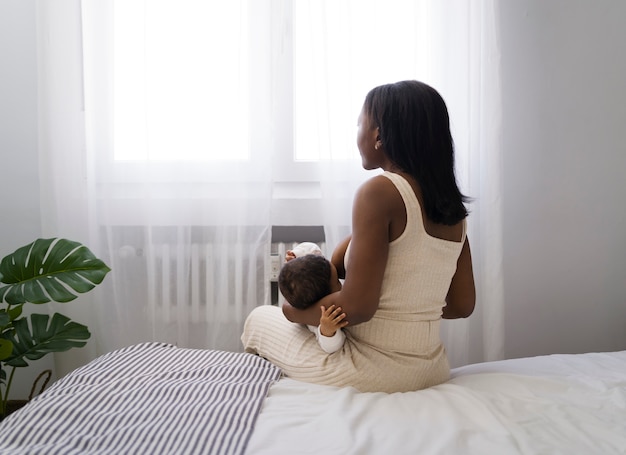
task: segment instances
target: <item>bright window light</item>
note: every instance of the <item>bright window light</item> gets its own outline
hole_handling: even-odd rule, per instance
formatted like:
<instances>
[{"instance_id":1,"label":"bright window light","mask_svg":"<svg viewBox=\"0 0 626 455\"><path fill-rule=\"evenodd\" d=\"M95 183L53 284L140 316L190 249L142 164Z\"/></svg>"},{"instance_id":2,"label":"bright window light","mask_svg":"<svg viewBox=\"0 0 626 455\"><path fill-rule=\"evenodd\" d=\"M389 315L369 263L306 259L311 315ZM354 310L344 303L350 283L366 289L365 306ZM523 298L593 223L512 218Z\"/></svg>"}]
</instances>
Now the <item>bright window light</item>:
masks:
<instances>
[{"instance_id":1,"label":"bright window light","mask_svg":"<svg viewBox=\"0 0 626 455\"><path fill-rule=\"evenodd\" d=\"M245 1L210 2L194 0L179 0L175 2L164 0L120 0L115 3L114 11L113 126L114 160L119 161L174 161L246 160L249 156L249 121L248 14Z\"/></svg>"},{"instance_id":2,"label":"bright window light","mask_svg":"<svg viewBox=\"0 0 626 455\"><path fill-rule=\"evenodd\" d=\"M116 161L243 161L270 151L284 156L287 162L358 159L355 139L357 118L365 95L373 86L403 79L422 78L416 63L421 57L415 31L425 23L417 21L421 13L416 0L386 0L382 9L380 0L309 0L266 2L261 5L253 0L232 0L217 2L202 0L116 0L113 10L113 83L112 116L114 157ZM277 135L269 143L267 130Z\"/></svg>"},{"instance_id":3,"label":"bright window light","mask_svg":"<svg viewBox=\"0 0 626 455\"><path fill-rule=\"evenodd\" d=\"M377 85L419 77L416 73L417 61L421 58L415 38L419 14L417 1L413 0L387 0L382 8L380 0L299 0L294 2L294 98L295 160L300 161L313 161L323 159L345 159L358 158L355 140L357 118L367 91ZM352 130L346 126L356 126Z\"/></svg>"}]
</instances>

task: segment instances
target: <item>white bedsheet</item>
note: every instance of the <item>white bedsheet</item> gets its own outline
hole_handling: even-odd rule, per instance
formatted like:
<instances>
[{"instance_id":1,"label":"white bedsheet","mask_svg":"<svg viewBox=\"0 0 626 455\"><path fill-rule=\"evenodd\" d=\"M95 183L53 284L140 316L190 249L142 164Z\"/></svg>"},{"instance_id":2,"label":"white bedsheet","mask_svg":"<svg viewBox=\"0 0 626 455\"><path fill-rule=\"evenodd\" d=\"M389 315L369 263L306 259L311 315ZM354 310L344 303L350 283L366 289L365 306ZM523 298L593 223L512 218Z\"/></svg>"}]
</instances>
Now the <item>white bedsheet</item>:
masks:
<instances>
[{"instance_id":1,"label":"white bedsheet","mask_svg":"<svg viewBox=\"0 0 626 455\"><path fill-rule=\"evenodd\" d=\"M263 406L247 449L249 455L276 454L455 454L505 455L510 454L626 454L626 351L611 353L594 353L574 355L555 355L478 364L455 369L449 382L426 390L397 394L360 393L353 389L322 386L282 379L272 386Z\"/></svg>"}]
</instances>

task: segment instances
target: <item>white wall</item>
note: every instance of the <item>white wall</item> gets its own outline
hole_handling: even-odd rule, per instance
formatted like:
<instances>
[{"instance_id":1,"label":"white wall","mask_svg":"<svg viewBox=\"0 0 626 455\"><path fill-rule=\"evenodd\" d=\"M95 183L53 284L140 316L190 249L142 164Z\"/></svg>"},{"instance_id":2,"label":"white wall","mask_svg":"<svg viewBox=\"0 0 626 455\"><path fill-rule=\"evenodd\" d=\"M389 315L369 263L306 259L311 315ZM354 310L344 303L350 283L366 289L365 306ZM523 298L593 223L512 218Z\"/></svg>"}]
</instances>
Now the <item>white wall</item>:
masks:
<instances>
[{"instance_id":1,"label":"white wall","mask_svg":"<svg viewBox=\"0 0 626 455\"><path fill-rule=\"evenodd\" d=\"M0 0L0 149L1 157L0 186L1 190L0 203L0 251L5 252L10 249L33 240L33 236L37 236L40 230L38 169L37 152L37 101L35 13L34 0Z\"/></svg>"},{"instance_id":2,"label":"white wall","mask_svg":"<svg viewBox=\"0 0 626 455\"><path fill-rule=\"evenodd\" d=\"M506 318L506 357L515 357L558 352L566 353L626 349L626 125L626 26L626 1L517 0L500 2L503 70L504 180L504 262Z\"/></svg>"},{"instance_id":3,"label":"white wall","mask_svg":"<svg viewBox=\"0 0 626 455\"><path fill-rule=\"evenodd\" d=\"M0 258L12 252L17 248L31 242L40 236L39 178L37 145L38 141L37 122L36 21L34 0L0 0ZM11 398L27 398L36 375L44 369L54 369L52 355L35 362L27 369L17 369L11 391Z\"/></svg>"},{"instance_id":4,"label":"white wall","mask_svg":"<svg viewBox=\"0 0 626 455\"><path fill-rule=\"evenodd\" d=\"M505 355L514 357L560 352L577 352L626 349L626 183L626 147L623 142L626 130L626 61L622 47L626 39L626 1L518 0L500 2L504 115L503 153L506 338ZM40 235L37 147L37 113L35 0L0 0L0 254L5 254ZM20 390L28 390L33 377L44 367L37 366L28 378L21 375Z\"/></svg>"}]
</instances>

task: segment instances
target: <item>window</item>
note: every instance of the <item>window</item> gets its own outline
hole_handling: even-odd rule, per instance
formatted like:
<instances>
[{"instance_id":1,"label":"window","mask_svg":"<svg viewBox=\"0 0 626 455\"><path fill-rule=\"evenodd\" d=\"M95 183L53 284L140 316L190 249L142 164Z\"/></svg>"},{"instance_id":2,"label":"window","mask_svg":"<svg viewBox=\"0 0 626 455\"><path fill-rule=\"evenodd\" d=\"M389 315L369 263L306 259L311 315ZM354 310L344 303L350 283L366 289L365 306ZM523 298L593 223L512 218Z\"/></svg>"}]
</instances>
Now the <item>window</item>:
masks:
<instances>
[{"instance_id":1,"label":"window","mask_svg":"<svg viewBox=\"0 0 626 455\"><path fill-rule=\"evenodd\" d=\"M401 79L421 78L419 63L425 61L417 31L427 26L418 1L410 0L390 0L382 4L376 0L231 0L220 2L197 0L121 0L91 3L92 19L88 27L93 48L90 103L97 105L92 139L99 149L101 179L110 182L179 182L198 181L221 182L269 178L277 182L319 181L320 161L333 160L349 174L360 169L355 140L357 116L366 92L375 85Z\"/></svg>"},{"instance_id":2,"label":"window","mask_svg":"<svg viewBox=\"0 0 626 455\"><path fill-rule=\"evenodd\" d=\"M348 125L355 125L366 92L376 85L418 77L418 64L424 56L419 51L418 31L424 27L419 21L419 2L412 0L392 0L388 1L366 0L316 1L293 1L294 81L294 139L296 160L313 160L326 159L343 160L358 157L354 143L355 130L349 130Z\"/></svg>"},{"instance_id":3,"label":"window","mask_svg":"<svg viewBox=\"0 0 626 455\"><path fill-rule=\"evenodd\" d=\"M114 100L113 107L113 148L115 161L178 161L247 160L249 156L249 58L250 52L249 31L250 15L245 1L212 2L183 0L163 1L124 0L116 2L113 14L113 49L114 56L113 79Z\"/></svg>"}]
</instances>

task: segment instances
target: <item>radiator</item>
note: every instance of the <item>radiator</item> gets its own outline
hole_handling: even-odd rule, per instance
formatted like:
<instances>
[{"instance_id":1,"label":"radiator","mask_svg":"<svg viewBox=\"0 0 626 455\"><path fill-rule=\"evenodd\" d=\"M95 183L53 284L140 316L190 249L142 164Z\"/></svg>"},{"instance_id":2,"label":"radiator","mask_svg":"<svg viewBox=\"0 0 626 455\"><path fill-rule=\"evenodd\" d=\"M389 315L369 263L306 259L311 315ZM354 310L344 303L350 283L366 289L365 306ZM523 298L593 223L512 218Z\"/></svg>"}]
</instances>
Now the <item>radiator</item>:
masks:
<instances>
[{"instance_id":1,"label":"radiator","mask_svg":"<svg viewBox=\"0 0 626 455\"><path fill-rule=\"evenodd\" d=\"M124 288L127 293L120 298L135 302L145 302L146 316L156 322L185 324L209 322L238 323L256 306L266 304L282 305L284 299L278 290L277 283L278 274L283 264L286 251L294 247L298 242L274 242L266 247L244 243L190 243L148 242L139 247L125 242L117 247L116 261L113 265L114 272L123 280L125 276L132 277L132 286ZM326 256L325 242L316 242Z\"/></svg>"},{"instance_id":2,"label":"radiator","mask_svg":"<svg viewBox=\"0 0 626 455\"><path fill-rule=\"evenodd\" d=\"M267 295L267 282L265 270L269 265L263 263L263 257L248 252L255 249L244 244L222 244L198 243L175 245L165 243L154 244L146 251L148 302L149 314L166 323L187 321L192 322L233 322L258 304L263 304Z\"/></svg>"}]
</instances>

